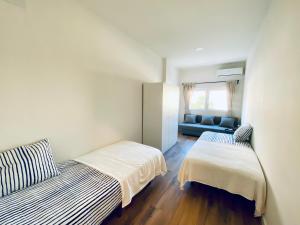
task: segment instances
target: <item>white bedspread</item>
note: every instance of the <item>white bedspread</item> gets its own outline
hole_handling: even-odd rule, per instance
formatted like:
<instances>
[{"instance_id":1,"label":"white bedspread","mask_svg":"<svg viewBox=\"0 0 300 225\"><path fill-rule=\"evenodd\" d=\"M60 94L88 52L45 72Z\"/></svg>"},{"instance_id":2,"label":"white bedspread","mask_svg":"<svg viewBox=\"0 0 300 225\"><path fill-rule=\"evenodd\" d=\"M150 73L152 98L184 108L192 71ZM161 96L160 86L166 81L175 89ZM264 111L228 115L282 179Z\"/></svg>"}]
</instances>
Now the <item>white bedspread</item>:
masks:
<instances>
[{"instance_id":1,"label":"white bedspread","mask_svg":"<svg viewBox=\"0 0 300 225\"><path fill-rule=\"evenodd\" d=\"M122 191L122 207L126 206L130 203L132 198L148 184L155 176L164 175L167 171L165 160L161 151L152 147L128 141L122 141L99 149L75 159L77 161L85 164L98 170L103 173L112 177L119 181Z\"/></svg>"},{"instance_id":2,"label":"white bedspread","mask_svg":"<svg viewBox=\"0 0 300 225\"><path fill-rule=\"evenodd\" d=\"M178 175L178 179L182 189L186 181L194 181L225 190L232 193L240 195L250 200L255 200L255 216L260 216L264 213L266 197L266 182L259 162L255 152L251 148L222 143L210 142L199 139L194 145L186 157L182 165Z\"/></svg>"}]
</instances>

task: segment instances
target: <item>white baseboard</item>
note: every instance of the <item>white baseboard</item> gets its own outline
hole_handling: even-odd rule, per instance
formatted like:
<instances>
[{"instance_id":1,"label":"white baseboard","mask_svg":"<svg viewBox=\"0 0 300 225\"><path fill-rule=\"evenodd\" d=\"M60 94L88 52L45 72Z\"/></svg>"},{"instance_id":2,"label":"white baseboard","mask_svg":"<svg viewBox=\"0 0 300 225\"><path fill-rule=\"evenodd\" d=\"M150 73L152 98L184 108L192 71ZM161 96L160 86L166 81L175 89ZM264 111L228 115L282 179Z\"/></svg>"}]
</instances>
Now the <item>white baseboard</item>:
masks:
<instances>
[{"instance_id":1,"label":"white baseboard","mask_svg":"<svg viewBox=\"0 0 300 225\"><path fill-rule=\"evenodd\" d=\"M262 220L262 225L268 225L268 224L265 217L263 215L261 222Z\"/></svg>"}]
</instances>

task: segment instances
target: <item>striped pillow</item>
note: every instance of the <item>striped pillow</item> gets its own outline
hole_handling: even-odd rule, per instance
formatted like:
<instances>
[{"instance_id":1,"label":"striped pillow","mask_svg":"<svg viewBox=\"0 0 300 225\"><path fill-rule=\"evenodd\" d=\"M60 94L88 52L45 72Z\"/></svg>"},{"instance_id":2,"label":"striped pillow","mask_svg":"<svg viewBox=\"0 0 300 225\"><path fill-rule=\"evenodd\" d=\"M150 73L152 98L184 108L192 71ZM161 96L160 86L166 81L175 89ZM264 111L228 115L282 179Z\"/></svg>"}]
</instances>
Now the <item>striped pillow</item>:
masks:
<instances>
[{"instance_id":1,"label":"striped pillow","mask_svg":"<svg viewBox=\"0 0 300 225\"><path fill-rule=\"evenodd\" d=\"M234 131L233 137L236 142L242 142L249 141L250 139L251 133L252 135L253 128L248 124L240 126L235 132Z\"/></svg>"},{"instance_id":2,"label":"striped pillow","mask_svg":"<svg viewBox=\"0 0 300 225\"><path fill-rule=\"evenodd\" d=\"M22 146L0 153L0 196L4 196L8 195L13 192L20 190L43 181L49 178L59 175L59 172L54 162L50 145L47 139L42 140L37 142L29 145Z\"/></svg>"}]
</instances>

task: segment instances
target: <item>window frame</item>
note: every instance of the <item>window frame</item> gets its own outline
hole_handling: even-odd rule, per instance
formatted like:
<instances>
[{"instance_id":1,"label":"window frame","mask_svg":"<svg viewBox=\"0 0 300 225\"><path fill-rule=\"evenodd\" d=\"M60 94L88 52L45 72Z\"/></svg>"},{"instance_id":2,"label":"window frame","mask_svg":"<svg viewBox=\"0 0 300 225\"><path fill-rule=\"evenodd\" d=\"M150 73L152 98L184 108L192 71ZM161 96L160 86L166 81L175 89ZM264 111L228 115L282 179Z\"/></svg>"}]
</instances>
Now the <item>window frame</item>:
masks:
<instances>
[{"instance_id":1,"label":"window frame","mask_svg":"<svg viewBox=\"0 0 300 225\"><path fill-rule=\"evenodd\" d=\"M215 83L213 84L199 84L195 87L194 91L205 91L206 95L205 102L205 108L203 109L192 109L191 106L191 102L189 107L190 107L191 112L198 113L215 113L224 114L228 113L228 107L227 110L221 110L209 108L209 99L210 91L226 90L227 94L228 94L226 83ZM228 96L226 96L226 104L228 104Z\"/></svg>"}]
</instances>

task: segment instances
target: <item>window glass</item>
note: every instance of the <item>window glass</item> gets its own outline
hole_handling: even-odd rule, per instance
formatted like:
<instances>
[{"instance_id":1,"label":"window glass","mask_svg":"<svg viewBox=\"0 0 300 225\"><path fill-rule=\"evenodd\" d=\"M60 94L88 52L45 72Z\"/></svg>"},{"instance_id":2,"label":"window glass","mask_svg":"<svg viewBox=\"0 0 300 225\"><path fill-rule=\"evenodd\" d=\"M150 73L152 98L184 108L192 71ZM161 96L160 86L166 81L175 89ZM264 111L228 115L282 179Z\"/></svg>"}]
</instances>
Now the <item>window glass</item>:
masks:
<instances>
[{"instance_id":1,"label":"window glass","mask_svg":"<svg viewBox=\"0 0 300 225\"><path fill-rule=\"evenodd\" d=\"M202 90L197 90L195 91L194 91L192 96L190 100L190 109L193 110L201 110L205 109L206 101L206 91Z\"/></svg>"},{"instance_id":2,"label":"window glass","mask_svg":"<svg viewBox=\"0 0 300 225\"><path fill-rule=\"evenodd\" d=\"M225 90L211 90L209 91L208 102L208 109L213 110L227 111L228 110L227 97L227 91Z\"/></svg>"}]
</instances>

